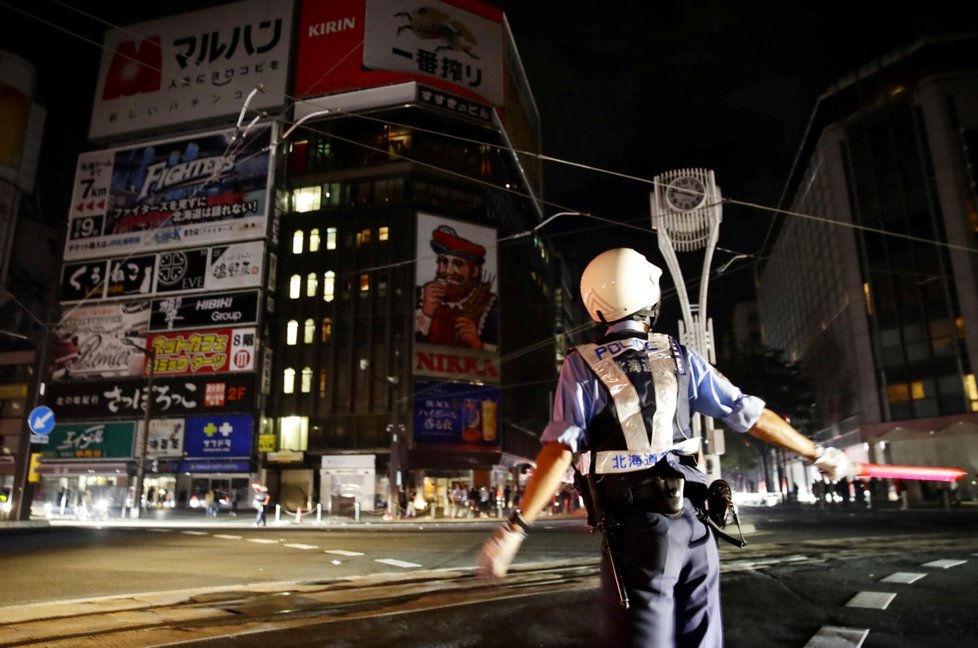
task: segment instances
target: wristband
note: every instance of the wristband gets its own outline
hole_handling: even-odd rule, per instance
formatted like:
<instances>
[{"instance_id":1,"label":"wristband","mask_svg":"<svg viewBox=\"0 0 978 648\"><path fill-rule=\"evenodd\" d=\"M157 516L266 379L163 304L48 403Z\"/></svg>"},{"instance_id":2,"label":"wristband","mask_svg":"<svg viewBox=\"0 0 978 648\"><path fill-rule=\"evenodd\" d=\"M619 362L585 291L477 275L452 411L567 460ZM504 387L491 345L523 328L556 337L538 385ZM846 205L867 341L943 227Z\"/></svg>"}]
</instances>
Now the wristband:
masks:
<instances>
[{"instance_id":1,"label":"wristband","mask_svg":"<svg viewBox=\"0 0 978 648\"><path fill-rule=\"evenodd\" d=\"M507 520L507 522L511 530L521 530L525 535L529 531L532 525L523 518L519 509L517 508Z\"/></svg>"}]
</instances>

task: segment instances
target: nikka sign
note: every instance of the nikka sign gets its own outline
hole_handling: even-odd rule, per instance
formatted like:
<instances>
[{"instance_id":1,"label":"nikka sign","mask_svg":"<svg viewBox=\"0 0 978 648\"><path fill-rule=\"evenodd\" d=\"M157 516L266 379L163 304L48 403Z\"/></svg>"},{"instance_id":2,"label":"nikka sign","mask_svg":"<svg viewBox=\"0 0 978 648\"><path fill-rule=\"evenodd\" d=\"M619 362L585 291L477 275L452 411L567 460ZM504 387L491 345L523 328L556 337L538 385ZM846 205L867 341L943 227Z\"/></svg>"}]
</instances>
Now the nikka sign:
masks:
<instances>
[{"instance_id":1,"label":"nikka sign","mask_svg":"<svg viewBox=\"0 0 978 648\"><path fill-rule=\"evenodd\" d=\"M424 376L455 380L461 380L494 383L500 383L500 361L498 353L419 343L415 343L413 355L413 375Z\"/></svg>"}]
</instances>

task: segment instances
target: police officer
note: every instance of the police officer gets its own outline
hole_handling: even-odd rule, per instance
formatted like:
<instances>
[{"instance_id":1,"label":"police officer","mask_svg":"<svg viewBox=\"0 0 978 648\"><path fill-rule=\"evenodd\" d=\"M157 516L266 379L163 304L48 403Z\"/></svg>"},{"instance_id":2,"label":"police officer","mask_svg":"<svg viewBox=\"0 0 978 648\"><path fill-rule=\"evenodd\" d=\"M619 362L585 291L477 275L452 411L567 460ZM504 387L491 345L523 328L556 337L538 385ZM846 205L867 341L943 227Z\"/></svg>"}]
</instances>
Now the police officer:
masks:
<instances>
[{"instance_id":1,"label":"police officer","mask_svg":"<svg viewBox=\"0 0 978 648\"><path fill-rule=\"evenodd\" d=\"M659 310L661 270L634 249L618 248L600 254L586 267L581 280L582 300L592 319L607 328L597 343L577 346L562 365L551 420L542 435L542 448L519 508L483 545L476 559L480 575L494 581L502 580L533 522L551 501L576 456L589 458L585 471L603 508L616 525L610 532L612 562L605 553L601 568L601 599L609 646L722 646L718 551L703 516L697 514L706 493L705 475L697 468L698 438L691 436L690 419L695 412L723 420L727 426L808 458L831 482L854 474L854 466L839 449L818 447L753 396L743 394L698 354L669 336L650 332Z\"/></svg>"}]
</instances>

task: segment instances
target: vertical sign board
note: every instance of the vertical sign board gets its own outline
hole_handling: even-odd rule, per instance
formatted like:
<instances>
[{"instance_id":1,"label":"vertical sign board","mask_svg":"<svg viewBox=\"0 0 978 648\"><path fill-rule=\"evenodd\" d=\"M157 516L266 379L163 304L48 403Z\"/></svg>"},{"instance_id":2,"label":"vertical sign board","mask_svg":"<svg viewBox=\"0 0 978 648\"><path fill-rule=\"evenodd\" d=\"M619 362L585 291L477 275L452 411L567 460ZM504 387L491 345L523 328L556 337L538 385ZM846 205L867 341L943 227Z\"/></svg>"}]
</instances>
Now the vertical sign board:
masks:
<instances>
[{"instance_id":1,"label":"vertical sign board","mask_svg":"<svg viewBox=\"0 0 978 648\"><path fill-rule=\"evenodd\" d=\"M225 116L238 115L251 89L262 86L265 92L254 95L249 105L252 110L269 109L283 105L288 93L288 78L294 3L269 0L249 0L108 30L105 34L89 134L94 139Z\"/></svg>"}]
</instances>

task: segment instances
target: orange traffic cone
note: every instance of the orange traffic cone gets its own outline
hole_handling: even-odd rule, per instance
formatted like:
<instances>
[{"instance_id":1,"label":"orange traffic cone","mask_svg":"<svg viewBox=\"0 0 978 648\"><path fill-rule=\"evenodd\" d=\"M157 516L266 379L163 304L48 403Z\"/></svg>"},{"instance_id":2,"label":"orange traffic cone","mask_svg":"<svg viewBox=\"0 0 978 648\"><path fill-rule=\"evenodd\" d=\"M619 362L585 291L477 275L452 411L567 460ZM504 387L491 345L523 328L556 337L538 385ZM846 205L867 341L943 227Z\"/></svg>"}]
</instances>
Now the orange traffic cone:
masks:
<instances>
[{"instance_id":1,"label":"orange traffic cone","mask_svg":"<svg viewBox=\"0 0 978 648\"><path fill-rule=\"evenodd\" d=\"M297 510L296 521L297 525L302 523L302 509L300 506Z\"/></svg>"}]
</instances>

